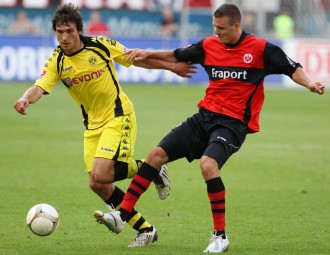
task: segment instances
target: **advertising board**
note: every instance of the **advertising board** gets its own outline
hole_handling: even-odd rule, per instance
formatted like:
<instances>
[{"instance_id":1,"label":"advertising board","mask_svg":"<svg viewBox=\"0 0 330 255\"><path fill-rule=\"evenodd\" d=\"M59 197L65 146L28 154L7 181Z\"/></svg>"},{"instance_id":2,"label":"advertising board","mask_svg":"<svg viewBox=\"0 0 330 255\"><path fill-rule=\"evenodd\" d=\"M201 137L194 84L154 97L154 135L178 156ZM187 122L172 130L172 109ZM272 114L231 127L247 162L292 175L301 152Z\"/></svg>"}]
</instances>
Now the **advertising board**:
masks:
<instances>
[{"instance_id":1,"label":"advertising board","mask_svg":"<svg viewBox=\"0 0 330 255\"><path fill-rule=\"evenodd\" d=\"M57 45L57 41L55 37L25 36L0 36L0 81L33 81L40 75L44 62ZM169 71L163 70L148 70L136 67L126 68L120 65L116 65L118 76L121 82L134 83L175 83L182 84L186 83L197 84L208 84L208 78L202 67L199 67L199 72L191 79L184 79ZM159 39L148 39L140 38L128 39L118 39L118 41L129 48L158 49L174 49L182 46L180 40L175 38L167 40ZM266 84L281 84L283 77L277 75L273 75L266 78ZM189 42L188 43L196 42L197 40Z\"/></svg>"}]
</instances>

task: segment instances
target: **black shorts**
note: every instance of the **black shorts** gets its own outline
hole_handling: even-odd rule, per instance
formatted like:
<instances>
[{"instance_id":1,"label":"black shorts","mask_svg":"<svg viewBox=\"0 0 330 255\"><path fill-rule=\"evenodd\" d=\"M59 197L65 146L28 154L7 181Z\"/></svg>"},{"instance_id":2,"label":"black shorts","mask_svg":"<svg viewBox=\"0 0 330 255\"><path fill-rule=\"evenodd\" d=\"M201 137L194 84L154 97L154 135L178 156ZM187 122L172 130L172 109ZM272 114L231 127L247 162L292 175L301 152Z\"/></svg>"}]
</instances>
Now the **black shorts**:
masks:
<instances>
[{"instance_id":1,"label":"black shorts","mask_svg":"<svg viewBox=\"0 0 330 255\"><path fill-rule=\"evenodd\" d=\"M199 112L198 112L176 127L162 139L158 146L164 149L169 158L169 162L185 157L190 162L195 159L199 159L204 155L208 156L216 160L220 169L231 155L239 150L245 139L248 131L247 127L241 120L224 115L211 112L200 107Z\"/></svg>"}]
</instances>

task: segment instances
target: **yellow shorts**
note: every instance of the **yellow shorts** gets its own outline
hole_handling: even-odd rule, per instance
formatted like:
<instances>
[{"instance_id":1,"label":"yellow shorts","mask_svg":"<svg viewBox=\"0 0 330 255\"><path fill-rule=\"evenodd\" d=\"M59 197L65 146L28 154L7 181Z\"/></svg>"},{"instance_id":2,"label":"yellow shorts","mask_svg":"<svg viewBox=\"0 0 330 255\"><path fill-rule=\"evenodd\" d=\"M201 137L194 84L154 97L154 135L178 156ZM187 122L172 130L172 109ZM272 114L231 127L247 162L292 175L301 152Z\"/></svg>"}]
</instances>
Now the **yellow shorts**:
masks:
<instances>
[{"instance_id":1,"label":"yellow shorts","mask_svg":"<svg viewBox=\"0 0 330 255\"><path fill-rule=\"evenodd\" d=\"M135 113L134 112L128 115L116 117L111 119L107 124L100 128L93 130L86 130L84 134L84 159L86 168L86 172L91 172L93 163L95 157L98 157L129 163L133 157L135 144L136 141L137 129Z\"/></svg>"}]
</instances>

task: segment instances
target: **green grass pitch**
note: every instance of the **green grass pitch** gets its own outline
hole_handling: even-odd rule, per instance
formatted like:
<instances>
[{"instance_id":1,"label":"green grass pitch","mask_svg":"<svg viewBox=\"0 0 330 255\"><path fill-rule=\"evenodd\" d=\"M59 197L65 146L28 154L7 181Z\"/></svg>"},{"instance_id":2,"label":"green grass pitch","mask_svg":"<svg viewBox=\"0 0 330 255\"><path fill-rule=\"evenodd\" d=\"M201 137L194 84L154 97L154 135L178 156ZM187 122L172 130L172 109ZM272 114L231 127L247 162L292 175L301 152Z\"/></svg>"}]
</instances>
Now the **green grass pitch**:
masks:
<instances>
[{"instance_id":1,"label":"green grass pitch","mask_svg":"<svg viewBox=\"0 0 330 255\"><path fill-rule=\"evenodd\" d=\"M31 84L2 83L0 98L0 169L1 198L0 203L0 254L9 255L59 254L63 255L136 254L168 255L200 254L207 245L212 228L210 210L205 184L201 176L198 160L190 164L184 159L171 163L169 168L172 185L171 195L164 201L159 200L153 186L140 199L137 207L147 220L156 226L159 233L159 242L137 249L126 248L136 234L128 225L120 235L114 235L103 226L96 223L92 216L95 209L107 210L104 204L88 187L88 176L84 173L83 154L83 127L80 111L62 85L57 86L51 94L43 97L36 105L31 105L26 116L18 115L13 108L14 102ZM261 117L261 133L249 135L242 149L229 160L221 172L227 191L226 203L227 211L227 232L230 242L229 254L249 255L260 254L299 255L330 254L330 97L328 93L322 96L298 89L278 89L266 88L266 99ZM138 120L138 137L135 154L135 158L143 158L170 129L197 111L196 104L204 96L205 86L135 85L121 84L134 103ZM43 202L53 205L60 213L60 224L55 233L47 237L34 236L25 225L26 212L35 204ZM130 182L126 180L117 184L125 190Z\"/></svg>"}]
</instances>

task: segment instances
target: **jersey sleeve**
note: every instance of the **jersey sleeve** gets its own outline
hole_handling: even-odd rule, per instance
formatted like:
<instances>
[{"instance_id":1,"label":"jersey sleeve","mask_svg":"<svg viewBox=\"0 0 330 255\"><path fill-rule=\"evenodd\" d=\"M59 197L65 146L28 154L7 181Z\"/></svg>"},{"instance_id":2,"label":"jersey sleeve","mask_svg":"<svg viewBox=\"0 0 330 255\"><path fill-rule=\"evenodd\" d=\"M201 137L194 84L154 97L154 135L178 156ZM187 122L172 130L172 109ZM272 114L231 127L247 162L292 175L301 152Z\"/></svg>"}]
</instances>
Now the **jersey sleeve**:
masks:
<instances>
[{"instance_id":1,"label":"jersey sleeve","mask_svg":"<svg viewBox=\"0 0 330 255\"><path fill-rule=\"evenodd\" d=\"M183 62L187 62L199 64L203 64L205 57L204 51L203 48L203 41L205 40L202 40L185 48L178 48L174 50L174 55L178 61Z\"/></svg>"},{"instance_id":2,"label":"jersey sleeve","mask_svg":"<svg viewBox=\"0 0 330 255\"><path fill-rule=\"evenodd\" d=\"M117 41L107 38L104 41L105 46L107 47L110 52L110 57L117 63L126 67L129 67L133 64L131 63L126 61L127 55L123 55L124 51L125 51L126 47Z\"/></svg>"},{"instance_id":3,"label":"jersey sleeve","mask_svg":"<svg viewBox=\"0 0 330 255\"><path fill-rule=\"evenodd\" d=\"M283 74L288 76L291 78L293 74L298 67L302 67L301 64L294 61L287 56L282 49L275 45L268 42L266 44L264 57L265 69L266 70L268 74Z\"/></svg>"},{"instance_id":4,"label":"jersey sleeve","mask_svg":"<svg viewBox=\"0 0 330 255\"><path fill-rule=\"evenodd\" d=\"M47 95L57 83L60 79L60 77L57 70L57 64L58 52L55 50L48 58L46 61L41 73L39 77L34 84L40 87L44 90Z\"/></svg>"}]
</instances>

